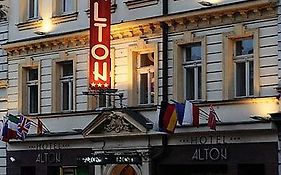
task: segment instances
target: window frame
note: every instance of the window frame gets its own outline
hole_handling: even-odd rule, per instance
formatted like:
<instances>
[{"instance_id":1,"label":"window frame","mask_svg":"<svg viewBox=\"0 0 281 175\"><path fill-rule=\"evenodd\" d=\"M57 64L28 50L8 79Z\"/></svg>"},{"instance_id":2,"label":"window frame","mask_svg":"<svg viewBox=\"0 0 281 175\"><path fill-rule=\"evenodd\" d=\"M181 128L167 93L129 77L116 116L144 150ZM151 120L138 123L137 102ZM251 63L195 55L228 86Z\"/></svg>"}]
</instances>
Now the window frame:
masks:
<instances>
[{"instance_id":1,"label":"window frame","mask_svg":"<svg viewBox=\"0 0 281 175\"><path fill-rule=\"evenodd\" d=\"M64 61L59 63L60 65L60 96L62 100L61 103L61 111L72 111L73 109L73 95L74 97L73 90L73 61ZM64 67L65 64L69 64L69 62L72 62L72 75L67 75L65 76L63 75ZM68 100L68 105L67 103L68 108L66 109L64 109L65 104L64 101L64 86L65 82L68 86L68 96L67 94Z\"/></svg>"},{"instance_id":2,"label":"window frame","mask_svg":"<svg viewBox=\"0 0 281 175\"><path fill-rule=\"evenodd\" d=\"M19 64L18 71L19 75L18 76L18 109L19 113L25 114L28 115L36 115L41 113L41 99L40 101L41 95L41 78L40 73L41 75L41 70L40 61L34 61L34 58L28 57L23 62ZM37 102L38 102L37 106L38 108L38 112L36 113L30 113L29 108L29 106L30 102L28 102L29 98L28 86L28 70L30 70L31 69L38 69L38 78L37 82L38 86L38 98Z\"/></svg>"},{"instance_id":3,"label":"window frame","mask_svg":"<svg viewBox=\"0 0 281 175\"><path fill-rule=\"evenodd\" d=\"M234 25L232 32L228 32L223 34L223 44L224 48L223 61L223 100L227 100L239 98L243 98L258 97L260 94L260 70L259 65L260 67L259 54L259 32L258 28L248 28L242 24ZM244 61L253 61L253 93L252 96L246 88L246 96L237 96L236 89L237 91L236 84L236 67L235 63L236 53L236 42L242 39L248 39L253 38L253 54L241 56L237 57L242 59L238 61L243 61L242 58L245 57L249 57ZM248 73L245 74L249 74L249 70ZM247 86L249 86L249 82L248 84Z\"/></svg>"},{"instance_id":4,"label":"window frame","mask_svg":"<svg viewBox=\"0 0 281 175\"><path fill-rule=\"evenodd\" d=\"M76 111L76 66L77 58L76 54L69 54L65 52L61 52L59 58L57 58L53 59L52 74L52 101L52 112L56 113L57 112L69 112ZM72 89L72 97L70 97L69 96L70 100L72 98L72 104L69 109L65 110L63 108L63 98L62 100L63 94L62 87L62 83L61 79L63 82L67 82L71 83L72 81L72 87L68 87ZM63 77L63 79L62 80L63 70L62 71L63 64L72 61L72 71L73 75L72 79L68 79L71 77L67 76ZM69 102L69 104L71 104L71 100ZM61 98L56 98L59 97Z\"/></svg>"},{"instance_id":5,"label":"window frame","mask_svg":"<svg viewBox=\"0 0 281 175\"><path fill-rule=\"evenodd\" d=\"M173 43L173 48L174 52L173 67L173 99L180 102L184 102L187 98L186 87L185 83L186 81L186 75L184 67L185 62L186 64L186 60L185 54L186 46L191 45L198 45L199 42L201 46L201 61L196 60L192 61L190 61L190 67L195 65L193 64L199 64L201 67L201 98L196 98L189 101L203 101L207 100L207 89L206 91L207 85L206 78L207 74L206 67L207 67L206 60L206 36L195 36L193 33L189 32L185 32L182 37L182 38L174 40Z\"/></svg>"},{"instance_id":6,"label":"window frame","mask_svg":"<svg viewBox=\"0 0 281 175\"><path fill-rule=\"evenodd\" d=\"M38 86L39 88L38 81L39 75L38 68L28 68L26 72L27 72L26 87L27 85L27 108L28 114L38 114L39 108L38 110L39 106L39 102L38 99L39 91ZM37 110L36 112L32 112L31 105L31 87L34 87L32 86L37 86L37 102L36 107L37 105ZM29 78L30 70L34 70L37 69L37 80L29 80Z\"/></svg>"},{"instance_id":7,"label":"window frame","mask_svg":"<svg viewBox=\"0 0 281 175\"><path fill-rule=\"evenodd\" d=\"M158 48L157 43L154 43L148 44L143 40L141 40L136 43L136 45L132 46L129 47L128 64L128 106L146 106L157 105L158 101L157 96L158 98ZM147 53L154 53L154 103L144 104L140 104L139 91L138 93L139 85L139 81L137 69L138 67L138 59L141 54L145 54ZM139 97L137 98L134 97Z\"/></svg>"},{"instance_id":8,"label":"window frame","mask_svg":"<svg viewBox=\"0 0 281 175\"><path fill-rule=\"evenodd\" d=\"M27 16L28 20L37 19L39 18L39 0L27 0L27 8L28 6L27 10L28 8L27 12ZM33 7L33 9L31 9L31 1L32 1L34 2ZM33 15L31 17L31 11Z\"/></svg>"}]
</instances>

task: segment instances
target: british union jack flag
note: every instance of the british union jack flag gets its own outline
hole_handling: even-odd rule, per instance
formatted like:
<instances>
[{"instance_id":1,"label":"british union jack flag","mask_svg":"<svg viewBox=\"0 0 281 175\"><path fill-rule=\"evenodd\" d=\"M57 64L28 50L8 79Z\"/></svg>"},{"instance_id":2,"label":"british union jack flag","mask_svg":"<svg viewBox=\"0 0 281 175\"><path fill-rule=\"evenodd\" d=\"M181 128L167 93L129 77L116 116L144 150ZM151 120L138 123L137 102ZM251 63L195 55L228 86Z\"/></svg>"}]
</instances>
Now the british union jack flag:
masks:
<instances>
[{"instance_id":1,"label":"british union jack flag","mask_svg":"<svg viewBox=\"0 0 281 175\"><path fill-rule=\"evenodd\" d=\"M29 130L31 124L31 120L27 119L25 116L21 115L20 114L20 119L19 121L17 134L19 138L19 139L24 140L25 140L27 134Z\"/></svg>"}]
</instances>

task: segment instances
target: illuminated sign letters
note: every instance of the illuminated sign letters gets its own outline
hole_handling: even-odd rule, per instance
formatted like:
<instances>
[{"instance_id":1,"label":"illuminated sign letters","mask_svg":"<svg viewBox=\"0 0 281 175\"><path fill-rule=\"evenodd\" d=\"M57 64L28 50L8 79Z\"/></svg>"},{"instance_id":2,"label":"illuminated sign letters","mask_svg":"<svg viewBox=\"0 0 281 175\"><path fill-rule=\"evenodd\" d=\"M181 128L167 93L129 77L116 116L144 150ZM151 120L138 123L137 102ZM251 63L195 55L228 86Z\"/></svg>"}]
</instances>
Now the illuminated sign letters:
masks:
<instances>
[{"instance_id":1,"label":"illuminated sign letters","mask_svg":"<svg viewBox=\"0 0 281 175\"><path fill-rule=\"evenodd\" d=\"M101 89L110 88L110 69L111 65L110 60L110 33L111 11L111 0L91 0L90 3L90 55L89 80L91 89Z\"/></svg>"}]
</instances>

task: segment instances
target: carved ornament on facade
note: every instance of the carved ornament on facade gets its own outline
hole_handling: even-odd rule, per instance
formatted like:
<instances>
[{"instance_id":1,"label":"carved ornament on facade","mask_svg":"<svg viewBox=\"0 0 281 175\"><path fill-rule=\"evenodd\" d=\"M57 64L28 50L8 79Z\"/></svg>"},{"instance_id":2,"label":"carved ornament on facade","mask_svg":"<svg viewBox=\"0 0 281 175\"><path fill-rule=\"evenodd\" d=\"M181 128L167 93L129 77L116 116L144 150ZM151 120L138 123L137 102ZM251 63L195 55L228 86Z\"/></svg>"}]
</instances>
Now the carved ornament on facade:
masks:
<instances>
[{"instance_id":1,"label":"carved ornament on facade","mask_svg":"<svg viewBox=\"0 0 281 175\"><path fill-rule=\"evenodd\" d=\"M111 114L107 116L107 121L109 121L109 124L108 124L104 127L105 131L109 132L113 132L113 131L117 133L120 133L121 131L132 132L132 130L133 126L123 118L125 117L119 114L120 113L111 112Z\"/></svg>"},{"instance_id":2,"label":"carved ornament on facade","mask_svg":"<svg viewBox=\"0 0 281 175\"><path fill-rule=\"evenodd\" d=\"M251 20L264 19L271 17L277 17L276 2L254 1L256 2L250 2L246 5L240 7L232 6L227 9L225 7L221 7L206 9L202 14L202 11L196 11L155 18L139 20L137 23L134 21L112 25L111 28L111 40L114 42L125 41L131 39L141 38L155 36L161 36L162 31L160 23L164 23L168 24L170 32L177 32L202 28L218 26L228 24L239 23ZM80 47L89 47L89 33L85 30L84 32L80 32L70 35L65 34L60 37L52 36L51 35L47 38L35 39L29 42L19 42L15 44L9 44L3 47L11 57L12 56L22 55L36 53L49 52L53 50L57 51L70 48ZM25 46L25 50L21 48ZM111 2L115 3L117 2L113 1Z\"/></svg>"}]
</instances>

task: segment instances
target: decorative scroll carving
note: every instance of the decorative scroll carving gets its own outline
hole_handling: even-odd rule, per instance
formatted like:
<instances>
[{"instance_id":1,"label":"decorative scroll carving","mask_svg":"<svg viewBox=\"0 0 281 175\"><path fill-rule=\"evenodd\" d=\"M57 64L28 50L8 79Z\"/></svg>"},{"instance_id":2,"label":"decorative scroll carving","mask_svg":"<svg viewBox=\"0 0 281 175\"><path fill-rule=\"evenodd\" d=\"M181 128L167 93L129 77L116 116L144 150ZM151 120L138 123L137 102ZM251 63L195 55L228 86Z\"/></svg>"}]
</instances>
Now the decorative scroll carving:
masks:
<instances>
[{"instance_id":1,"label":"decorative scroll carving","mask_svg":"<svg viewBox=\"0 0 281 175\"><path fill-rule=\"evenodd\" d=\"M109 115L108 115L107 119L109 122L109 124L104 127L105 131L110 132L115 131L117 133L122 132L120 131L132 132L132 130L133 126L128 122L125 120L123 116L116 114L118 113L113 112Z\"/></svg>"}]
</instances>

